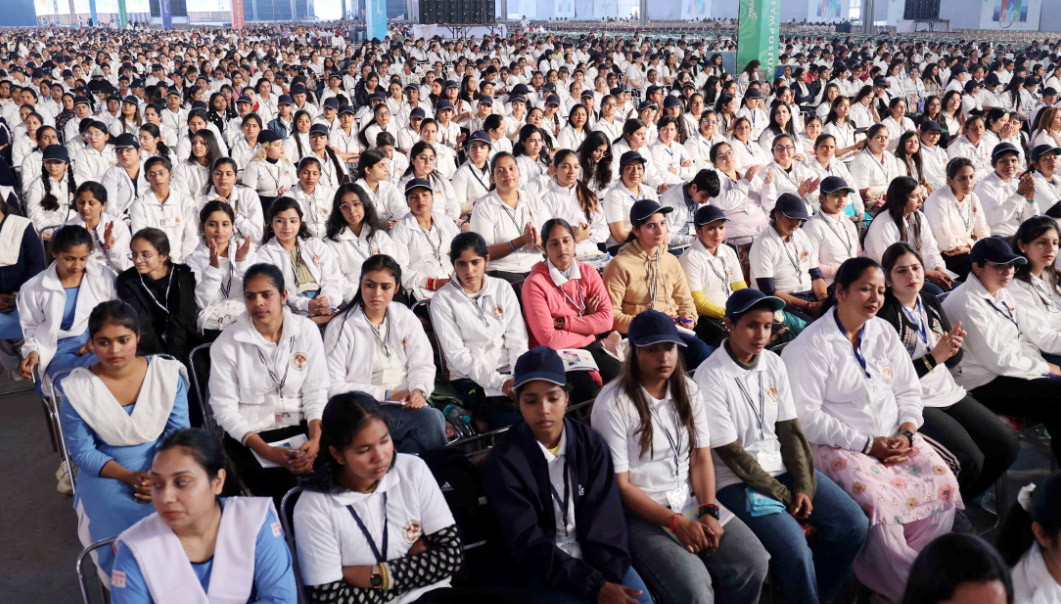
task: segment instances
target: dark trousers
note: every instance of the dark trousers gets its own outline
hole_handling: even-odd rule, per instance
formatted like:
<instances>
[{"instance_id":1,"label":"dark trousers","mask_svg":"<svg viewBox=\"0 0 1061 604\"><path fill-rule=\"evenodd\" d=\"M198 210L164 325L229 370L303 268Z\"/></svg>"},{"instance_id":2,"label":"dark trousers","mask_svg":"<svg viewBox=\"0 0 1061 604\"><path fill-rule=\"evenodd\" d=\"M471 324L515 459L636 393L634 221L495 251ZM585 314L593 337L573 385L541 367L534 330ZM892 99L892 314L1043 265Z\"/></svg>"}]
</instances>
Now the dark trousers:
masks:
<instances>
[{"instance_id":1,"label":"dark trousers","mask_svg":"<svg viewBox=\"0 0 1061 604\"><path fill-rule=\"evenodd\" d=\"M968 253L953 255L955 256L942 255L947 268L951 271L958 274L960 280L964 280L970 271L970 262Z\"/></svg>"},{"instance_id":2,"label":"dark trousers","mask_svg":"<svg viewBox=\"0 0 1061 604\"><path fill-rule=\"evenodd\" d=\"M1045 425L1051 436L1051 448L1056 460L1061 460L1061 380L1049 378L1025 379L1001 376L988 383L970 391L971 395L989 409L999 414L1028 417Z\"/></svg>"},{"instance_id":3,"label":"dark trousers","mask_svg":"<svg viewBox=\"0 0 1061 604\"><path fill-rule=\"evenodd\" d=\"M1019 449L1018 439L1011 429L998 419L997 415L975 399L968 395L950 407L938 408L926 407L923 411L924 423L919 431L940 443L956 456L962 466L958 480L963 500L968 501L984 492L1016 459Z\"/></svg>"},{"instance_id":4,"label":"dark trousers","mask_svg":"<svg viewBox=\"0 0 1061 604\"><path fill-rule=\"evenodd\" d=\"M512 425L521 419L517 404L509 398L501 396L486 396L485 390L474 381L468 378L463 378L450 382L462 403L476 418L484 420L492 430Z\"/></svg>"},{"instance_id":5,"label":"dark trousers","mask_svg":"<svg viewBox=\"0 0 1061 604\"><path fill-rule=\"evenodd\" d=\"M529 273L519 273L493 270L487 272L487 275L504 280L510 283L516 283L524 281L527 277Z\"/></svg>"},{"instance_id":6,"label":"dark trousers","mask_svg":"<svg viewBox=\"0 0 1061 604\"><path fill-rule=\"evenodd\" d=\"M603 383L607 383L616 377L621 370L621 364L617 359L606 352L605 351L599 340L589 344L583 348L591 353L598 367Z\"/></svg>"}]
</instances>

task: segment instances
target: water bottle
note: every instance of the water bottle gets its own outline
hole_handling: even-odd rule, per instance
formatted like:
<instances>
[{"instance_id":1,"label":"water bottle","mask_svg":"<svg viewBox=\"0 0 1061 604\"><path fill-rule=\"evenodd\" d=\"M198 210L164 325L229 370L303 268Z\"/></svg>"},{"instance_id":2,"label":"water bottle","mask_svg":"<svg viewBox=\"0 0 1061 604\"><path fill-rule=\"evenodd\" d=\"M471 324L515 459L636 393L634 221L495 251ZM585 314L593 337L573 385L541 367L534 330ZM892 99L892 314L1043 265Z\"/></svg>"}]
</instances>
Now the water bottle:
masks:
<instances>
[{"instance_id":1,"label":"water bottle","mask_svg":"<svg viewBox=\"0 0 1061 604\"><path fill-rule=\"evenodd\" d=\"M458 432L460 438L467 438L475 435L475 431L471 421L470 413L460 405L456 404L449 404L444 409L444 415L447 421L453 425Z\"/></svg>"}]
</instances>

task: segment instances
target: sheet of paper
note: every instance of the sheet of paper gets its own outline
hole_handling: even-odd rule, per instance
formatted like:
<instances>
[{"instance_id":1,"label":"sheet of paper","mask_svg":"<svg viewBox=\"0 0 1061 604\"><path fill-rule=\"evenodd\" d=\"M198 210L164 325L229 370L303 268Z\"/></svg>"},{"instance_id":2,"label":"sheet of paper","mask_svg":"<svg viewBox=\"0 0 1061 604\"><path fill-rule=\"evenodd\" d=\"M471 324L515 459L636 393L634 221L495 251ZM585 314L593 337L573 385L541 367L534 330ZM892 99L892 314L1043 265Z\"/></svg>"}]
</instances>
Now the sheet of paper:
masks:
<instances>
[{"instance_id":1,"label":"sheet of paper","mask_svg":"<svg viewBox=\"0 0 1061 604\"><path fill-rule=\"evenodd\" d=\"M291 449L297 449L309 440L305 434L299 434L289 438L274 442L268 443L270 446ZM257 452L252 450L254 456L260 464L262 468L277 468L281 466L272 461L264 458Z\"/></svg>"}]
</instances>

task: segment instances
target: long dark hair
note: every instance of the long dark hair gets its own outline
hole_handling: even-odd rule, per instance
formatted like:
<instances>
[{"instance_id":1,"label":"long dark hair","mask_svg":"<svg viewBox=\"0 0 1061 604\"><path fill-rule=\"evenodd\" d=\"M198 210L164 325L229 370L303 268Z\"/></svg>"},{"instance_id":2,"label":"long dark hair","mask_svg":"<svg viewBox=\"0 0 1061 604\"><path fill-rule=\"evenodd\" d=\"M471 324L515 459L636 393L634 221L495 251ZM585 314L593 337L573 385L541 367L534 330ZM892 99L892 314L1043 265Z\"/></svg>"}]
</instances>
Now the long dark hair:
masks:
<instances>
[{"instance_id":1,"label":"long dark hair","mask_svg":"<svg viewBox=\"0 0 1061 604\"><path fill-rule=\"evenodd\" d=\"M323 493L339 493L346 489L340 485L339 478L343 466L334 460L330 450L342 451L351 444L355 435L373 420L380 420L387 424L387 418L380 412L378 403L369 395L363 392L355 391L335 395L330 398L322 414L319 462L314 473L305 485L308 490Z\"/></svg>"},{"instance_id":2,"label":"long dark hair","mask_svg":"<svg viewBox=\"0 0 1061 604\"><path fill-rule=\"evenodd\" d=\"M394 278L396 283L396 287L394 295L394 300L401 300L405 298L405 293L402 286L402 272L401 267L394 258L385 254L375 254L366 259L361 266L360 276L358 282L358 289L346 310L359 306L363 306L364 302L360 286L360 282L367 273L377 271L385 271L390 273Z\"/></svg>"},{"instance_id":3,"label":"long dark hair","mask_svg":"<svg viewBox=\"0 0 1061 604\"><path fill-rule=\"evenodd\" d=\"M140 324L136 310L127 302L120 300L110 300L99 303L90 313L88 323L88 334L90 339L107 324L115 324L128 329L138 334L140 333Z\"/></svg>"},{"instance_id":4,"label":"long dark hair","mask_svg":"<svg viewBox=\"0 0 1061 604\"><path fill-rule=\"evenodd\" d=\"M581 180L576 180L575 189L577 198L580 206L588 221L592 221L592 215L596 210L598 206L598 200L592 190ZM573 150L567 149L561 149L554 155L553 162L554 167L558 167L564 160L573 155L577 156Z\"/></svg>"},{"instance_id":5,"label":"long dark hair","mask_svg":"<svg viewBox=\"0 0 1061 604\"><path fill-rule=\"evenodd\" d=\"M639 435L638 439L640 451L639 457L643 457L647 451L652 450L653 431L651 410L641 385L641 379L638 363L639 352L637 346L631 346L627 359L618 378L621 391L630 399L638 415L638 427L633 434ZM698 447L690 396L686 381L684 364L681 354L678 354L675 368L668 380L668 387L680 423L687 431L690 444L690 451Z\"/></svg>"},{"instance_id":6,"label":"long dark hair","mask_svg":"<svg viewBox=\"0 0 1061 604\"><path fill-rule=\"evenodd\" d=\"M910 242L920 247L921 236L920 238L921 228L920 219L914 217L916 213L911 215L911 222L917 222L915 240L911 241L907 232L905 221L903 216L908 196L921 185L914 177L903 176L893 179L887 188L885 206L876 219L892 219L899 230L900 240Z\"/></svg>"},{"instance_id":7,"label":"long dark hair","mask_svg":"<svg viewBox=\"0 0 1061 604\"><path fill-rule=\"evenodd\" d=\"M44 194L40 202L42 209L49 211L55 211L59 209L59 200L56 194L51 191L51 175L45 170L43 170L43 159L42 161L42 172L40 177L43 188ZM67 189L67 199L71 196L76 196L77 186L73 167L71 163L67 161L64 175L66 179Z\"/></svg>"},{"instance_id":8,"label":"long dark hair","mask_svg":"<svg viewBox=\"0 0 1061 604\"><path fill-rule=\"evenodd\" d=\"M822 311L823 315L830 308L837 304L836 291L841 288L845 290L853 284L869 269L876 268L883 273L883 269L878 262L868 257L860 256L850 258L844 261L838 269L833 283L829 289L829 295L823 306Z\"/></svg>"},{"instance_id":9,"label":"long dark hair","mask_svg":"<svg viewBox=\"0 0 1061 604\"><path fill-rule=\"evenodd\" d=\"M906 131L900 137L895 152L896 157L902 161L906 166L911 175L916 174L916 178L921 185L926 184L924 173L922 155L920 147L920 139L918 139L919 144L918 151L912 154L908 155L904 145L911 139L917 137L917 131Z\"/></svg>"},{"instance_id":10,"label":"long dark hair","mask_svg":"<svg viewBox=\"0 0 1061 604\"><path fill-rule=\"evenodd\" d=\"M1031 547L1038 546L1031 526L1033 522L1038 523L1050 542L1055 545L1061 537L1061 472L1054 472L1036 487L1027 510L1019 503L1015 504L1008 515L996 542L999 550L1008 565L1015 565Z\"/></svg>"},{"instance_id":11,"label":"long dark hair","mask_svg":"<svg viewBox=\"0 0 1061 604\"><path fill-rule=\"evenodd\" d=\"M1045 215L1039 215L1028 219L1021 224L1012 239L1012 247L1015 252L1027 255L1019 248L1022 244L1026 246L1031 244L1034 240L1052 230L1061 238L1061 227L1055 219ZM1045 280L1057 295L1061 295L1061 273L1051 264L1044 267L1043 271L1046 276ZM1031 263L1022 264L1016 264L1016 272L1015 277L1026 283L1031 283Z\"/></svg>"},{"instance_id":12,"label":"long dark hair","mask_svg":"<svg viewBox=\"0 0 1061 604\"><path fill-rule=\"evenodd\" d=\"M271 226L272 220L280 213L287 210L295 210L300 220L300 225L299 230L296 236L297 239L306 239L309 235L307 227L304 220L302 208L295 199L288 197L281 197L274 200L268 209L264 227L264 233L262 241L263 245L275 236Z\"/></svg>"},{"instance_id":13,"label":"long dark hair","mask_svg":"<svg viewBox=\"0 0 1061 604\"><path fill-rule=\"evenodd\" d=\"M156 124L146 123L139 127L139 131L146 131L149 135L158 140L157 147L155 155L162 157L169 158L170 154L170 150L169 148L162 139L160 129Z\"/></svg>"},{"instance_id":14,"label":"long dark hair","mask_svg":"<svg viewBox=\"0 0 1061 604\"><path fill-rule=\"evenodd\" d=\"M611 143L603 132L593 130L578 148L579 162L582 169L582 182L587 183L594 181L599 190L605 190L611 183L611 164L614 159L611 148ZM592 157L595 149L602 145L606 145L607 149L599 162L595 162Z\"/></svg>"},{"instance_id":15,"label":"long dark hair","mask_svg":"<svg viewBox=\"0 0 1061 604\"><path fill-rule=\"evenodd\" d=\"M340 233L348 226L339 208L345 195L352 193L356 195L362 204L364 209L363 228L369 228L369 236L377 231L385 230L378 216L378 212L366 191L358 185L353 183L342 183L333 196L332 208L326 223L326 238L337 241Z\"/></svg>"},{"instance_id":16,"label":"long dark hair","mask_svg":"<svg viewBox=\"0 0 1061 604\"><path fill-rule=\"evenodd\" d=\"M1012 604L1014 597L1014 589L1007 564L995 549L986 541L979 536L957 533L949 533L936 538L919 553L911 568L903 599L901 604L935 604L952 600L956 591L962 584L999 581L1003 584L1006 594L1006 604Z\"/></svg>"},{"instance_id":17,"label":"long dark hair","mask_svg":"<svg viewBox=\"0 0 1061 604\"><path fill-rule=\"evenodd\" d=\"M207 148L206 158L206 165L212 171L215 162L223 156L216 138L212 131L204 127L191 136L192 143L197 136L202 139ZM195 157L193 151L189 151L189 156L186 161L190 164L199 165Z\"/></svg>"}]
</instances>

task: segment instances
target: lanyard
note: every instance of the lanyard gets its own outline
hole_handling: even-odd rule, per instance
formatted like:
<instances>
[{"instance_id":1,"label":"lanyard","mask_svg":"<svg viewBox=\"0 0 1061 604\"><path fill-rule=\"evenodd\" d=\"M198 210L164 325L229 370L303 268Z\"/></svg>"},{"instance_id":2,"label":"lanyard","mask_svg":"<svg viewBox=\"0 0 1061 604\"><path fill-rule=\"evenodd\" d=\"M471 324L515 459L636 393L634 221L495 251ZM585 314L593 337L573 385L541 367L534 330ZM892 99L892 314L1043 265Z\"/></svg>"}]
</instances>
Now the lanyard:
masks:
<instances>
[{"instance_id":1,"label":"lanyard","mask_svg":"<svg viewBox=\"0 0 1061 604\"><path fill-rule=\"evenodd\" d=\"M385 314L384 323L383 321L382 329L372 324L362 306L362 311L377 341L382 345L386 358L391 358L391 353L388 341L389 329L389 315Z\"/></svg>"},{"instance_id":2,"label":"lanyard","mask_svg":"<svg viewBox=\"0 0 1061 604\"><path fill-rule=\"evenodd\" d=\"M854 355L863 372L867 378L871 378L871 376L867 369L867 362L860 349L865 326L860 329L857 336L857 344L851 348L853 348ZM834 313L834 318L837 325L843 335L847 340L847 332L839 318L838 314Z\"/></svg>"},{"instance_id":3,"label":"lanyard","mask_svg":"<svg viewBox=\"0 0 1061 604\"><path fill-rule=\"evenodd\" d=\"M387 492L383 492L383 527L381 543L382 545L382 551L378 546L365 525L353 507L349 504L347 507L369 545L374 556L379 564L381 564L387 561L388 540L388 532L389 524L387 520Z\"/></svg>"},{"instance_id":4,"label":"lanyard","mask_svg":"<svg viewBox=\"0 0 1061 604\"><path fill-rule=\"evenodd\" d=\"M568 511L570 498L570 491L569 470L567 460L567 456L565 455L562 478L564 485L564 491L562 499L555 486L550 479L549 484L552 497L556 504L560 507L563 527L562 525L563 534L566 538L567 534Z\"/></svg>"},{"instance_id":5,"label":"lanyard","mask_svg":"<svg viewBox=\"0 0 1061 604\"><path fill-rule=\"evenodd\" d=\"M480 299L475 299L468 295L460 284L458 279L452 279L449 284L453 285L468 302L478 313L485 327L490 328L490 324L486 314L480 306L479 302L482 298L482 290L480 290Z\"/></svg>"},{"instance_id":6,"label":"lanyard","mask_svg":"<svg viewBox=\"0 0 1061 604\"><path fill-rule=\"evenodd\" d=\"M718 249L715 256L707 261L707 264L715 276L720 280L722 292L728 294L730 285L729 276L725 268L725 259L720 254L721 250ZM716 265L716 260L722 263L723 268L721 271Z\"/></svg>"},{"instance_id":7,"label":"lanyard","mask_svg":"<svg viewBox=\"0 0 1061 604\"><path fill-rule=\"evenodd\" d=\"M503 212L510 220L516 228L518 233L522 233L524 228L516 218L517 211L522 220L523 214L523 208L512 209L505 203L502 200L500 204L502 206Z\"/></svg>"},{"instance_id":8,"label":"lanyard","mask_svg":"<svg viewBox=\"0 0 1061 604\"><path fill-rule=\"evenodd\" d=\"M999 308L990 298L985 298L988 304L997 312L1013 324L1018 329L1018 336L1020 336L1022 332L1020 327L1007 305L1003 304L1003 308Z\"/></svg>"},{"instance_id":9,"label":"lanyard","mask_svg":"<svg viewBox=\"0 0 1061 604\"><path fill-rule=\"evenodd\" d=\"M170 312L168 309L169 295L173 280L174 268L170 267L166 289L163 302L159 301L151 289L145 283L142 274L138 274L141 284L148 295L154 303L154 304L160 308L169 316Z\"/></svg>"},{"instance_id":10,"label":"lanyard","mask_svg":"<svg viewBox=\"0 0 1061 604\"><path fill-rule=\"evenodd\" d=\"M971 227L972 217L972 204L971 200L966 200L970 209L968 219L966 216L966 212L962 210L961 203L963 203L956 200L956 208L958 212L959 217L962 221L965 228L967 234Z\"/></svg>"},{"instance_id":11,"label":"lanyard","mask_svg":"<svg viewBox=\"0 0 1061 604\"><path fill-rule=\"evenodd\" d=\"M873 157L872 153L867 150L866 152L870 158L869 162L877 168L882 174L885 180L889 182L888 173L883 161L877 161L875 157ZM887 156L882 153L882 158Z\"/></svg>"},{"instance_id":12,"label":"lanyard","mask_svg":"<svg viewBox=\"0 0 1061 604\"><path fill-rule=\"evenodd\" d=\"M434 256L439 264L442 265L442 257L441 253L442 241L442 235L439 231L439 241L437 245L432 242L430 232L426 230L416 222L417 226L423 234L428 244L431 248ZM434 227L432 231L436 230Z\"/></svg>"},{"instance_id":13,"label":"lanyard","mask_svg":"<svg viewBox=\"0 0 1061 604\"><path fill-rule=\"evenodd\" d=\"M679 461L681 456L682 438L682 432L679 418L675 410L675 421L676 433L673 437L664 425L654 406L650 411L664 435L672 452L674 464L674 478L679 479L680 467Z\"/></svg>"},{"instance_id":14,"label":"lanyard","mask_svg":"<svg viewBox=\"0 0 1061 604\"><path fill-rule=\"evenodd\" d=\"M1044 305L1048 312L1057 312L1061 311L1058 306L1057 302L1051 296L1048 291L1045 290L1041 280L1036 280L1031 282L1032 286L1040 300Z\"/></svg>"},{"instance_id":15,"label":"lanyard","mask_svg":"<svg viewBox=\"0 0 1061 604\"><path fill-rule=\"evenodd\" d=\"M270 377L274 383L276 393L281 394L287 379L291 363L284 363L285 369L282 377L278 378L275 370L276 362L276 357L281 351L281 347L278 342L277 348L273 354L273 362L271 366L266 360L260 348L257 348L256 351L260 360L265 367ZM294 345L295 336L291 336L289 346L292 350Z\"/></svg>"},{"instance_id":16,"label":"lanyard","mask_svg":"<svg viewBox=\"0 0 1061 604\"><path fill-rule=\"evenodd\" d=\"M484 191L489 191L489 186L484 183L477 170L479 169L469 162L468 164L469 170L479 184L480 184ZM485 177L485 169L483 175Z\"/></svg>"},{"instance_id":17,"label":"lanyard","mask_svg":"<svg viewBox=\"0 0 1061 604\"><path fill-rule=\"evenodd\" d=\"M762 372L759 372L759 388L758 392L759 404L758 409L756 409L753 399L743 381L739 379L734 379L744 399L752 410L758 422L760 429L760 439L765 439L765 409L763 389L763 381Z\"/></svg>"},{"instance_id":18,"label":"lanyard","mask_svg":"<svg viewBox=\"0 0 1061 604\"><path fill-rule=\"evenodd\" d=\"M914 312L912 312L904 306L900 305L903 311L909 320L917 325L919 334L923 342L928 346L928 337L926 321L924 319L923 309L920 297L919 295L918 297Z\"/></svg>"},{"instance_id":19,"label":"lanyard","mask_svg":"<svg viewBox=\"0 0 1061 604\"><path fill-rule=\"evenodd\" d=\"M577 300L572 298L568 293L559 286L556 287L564 297L578 312L580 317L585 314L586 306L581 290L580 284L576 282L576 290Z\"/></svg>"},{"instance_id":20,"label":"lanyard","mask_svg":"<svg viewBox=\"0 0 1061 604\"><path fill-rule=\"evenodd\" d=\"M798 260L798 253L794 257L789 250L788 242L781 238L782 247L788 260L795 270L797 278L802 286L803 281L803 277L800 264ZM794 234L790 236L790 240L794 245Z\"/></svg>"},{"instance_id":21,"label":"lanyard","mask_svg":"<svg viewBox=\"0 0 1061 604\"><path fill-rule=\"evenodd\" d=\"M221 292L226 300L229 298L229 294L231 290L231 284L234 271L234 267L230 260L224 258L229 262L218 262L222 265L221 269L222 273L226 273L226 265L227 267L227 280L223 283L220 284Z\"/></svg>"},{"instance_id":22,"label":"lanyard","mask_svg":"<svg viewBox=\"0 0 1061 604\"><path fill-rule=\"evenodd\" d=\"M843 245L846 251L853 257L857 255L854 244L849 234L843 226L839 226L830 219L819 209L819 214L829 229L840 241Z\"/></svg>"},{"instance_id":23,"label":"lanyard","mask_svg":"<svg viewBox=\"0 0 1061 604\"><path fill-rule=\"evenodd\" d=\"M654 309L654 307L658 290L658 276L661 252L657 249L655 260L655 265L653 265L653 259L648 259L647 268L647 275L646 279L649 283L648 284L650 300L650 308Z\"/></svg>"}]
</instances>

